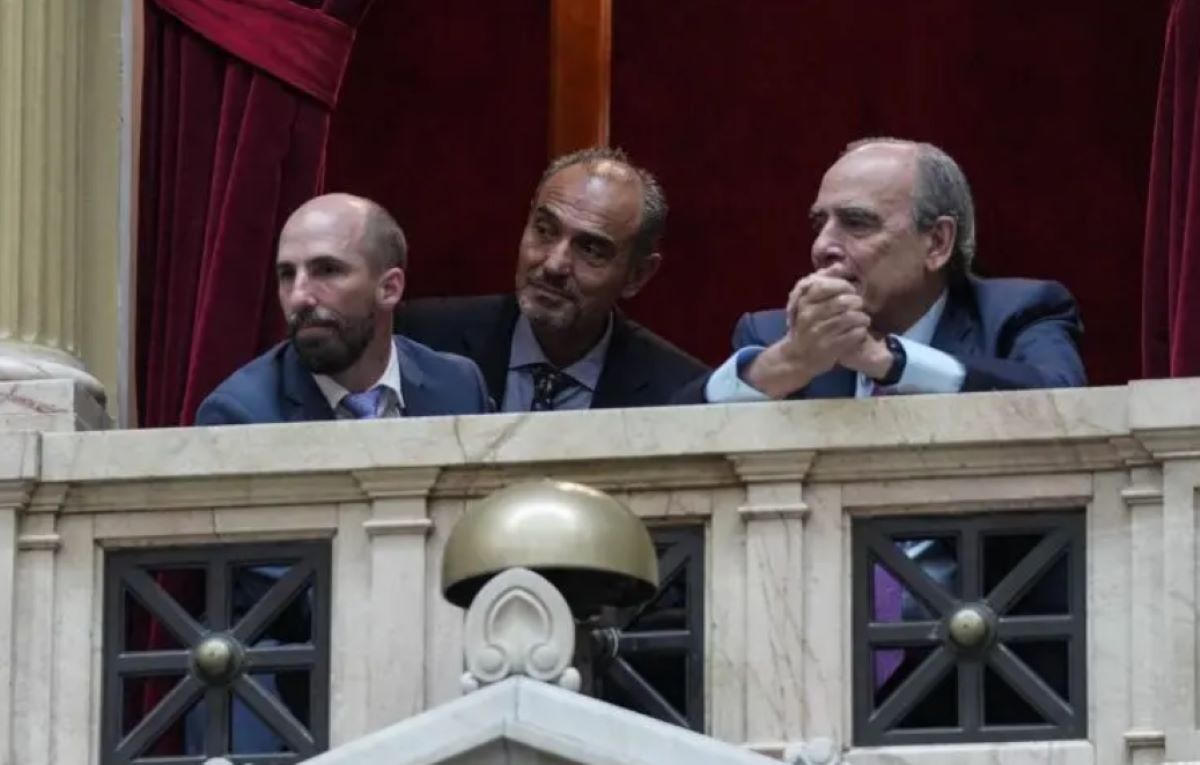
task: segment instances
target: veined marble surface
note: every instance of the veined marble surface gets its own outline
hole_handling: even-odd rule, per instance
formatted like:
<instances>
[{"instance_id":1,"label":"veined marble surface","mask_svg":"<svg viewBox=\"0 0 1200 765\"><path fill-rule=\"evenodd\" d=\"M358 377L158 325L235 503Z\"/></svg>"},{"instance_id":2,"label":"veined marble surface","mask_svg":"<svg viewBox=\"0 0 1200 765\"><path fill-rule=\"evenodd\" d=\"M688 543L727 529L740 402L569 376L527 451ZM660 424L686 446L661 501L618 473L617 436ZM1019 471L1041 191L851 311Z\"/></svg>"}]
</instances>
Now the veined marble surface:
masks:
<instances>
[{"instance_id":1,"label":"veined marble surface","mask_svg":"<svg viewBox=\"0 0 1200 765\"><path fill-rule=\"evenodd\" d=\"M78 384L70 380L53 379L14 382L0 381L0 431L26 430L41 431L76 431L104 429L110 426L111 420L99 403Z\"/></svg>"},{"instance_id":2,"label":"veined marble surface","mask_svg":"<svg viewBox=\"0 0 1200 765\"><path fill-rule=\"evenodd\" d=\"M1134 412L1150 427L1200 428L1200 381L1139 382L1126 387L851 400L434 418L63 434L46 432L42 440L42 478L47 481L98 481L368 470L378 468L481 466L738 455L762 452L817 452L831 467L838 464L838 455L853 451L903 451L920 462L930 450L956 454L954 462L968 461L980 449L1043 447L1059 450L1056 458L1074 459L1081 449L1091 449L1090 458L1119 461L1117 442L1131 437L1143 423L1130 422ZM1165 399L1192 402L1176 410ZM1035 463L1045 462L1042 456L1029 452ZM840 469L858 470L857 461Z\"/></svg>"}]
</instances>

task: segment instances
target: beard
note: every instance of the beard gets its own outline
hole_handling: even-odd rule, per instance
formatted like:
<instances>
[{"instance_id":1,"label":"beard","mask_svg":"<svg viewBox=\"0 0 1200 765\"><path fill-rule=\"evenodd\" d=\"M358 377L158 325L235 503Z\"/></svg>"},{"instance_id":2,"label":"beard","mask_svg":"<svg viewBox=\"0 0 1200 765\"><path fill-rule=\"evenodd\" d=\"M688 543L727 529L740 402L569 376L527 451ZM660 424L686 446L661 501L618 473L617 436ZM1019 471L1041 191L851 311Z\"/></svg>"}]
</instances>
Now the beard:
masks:
<instances>
[{"instance_id":1,"label":"beard","mask_svg":"<svg viewBox=\"0 0 1200 765\"><path fill-rule=\"evenodd\" d=\"M332 375L341 373L358 361L373 338L375 330L374 310L370 309L360 318L345 317L321 307L301 309L288 317L289 336L303 365L310 371L317 374ZM307 327L323 327L331 331L326 334L301 335L300 331Z\"/></svg>"},{"instance_id":2,"label":"beard","mask_svg":"<svg viewBox=\"0 0 1200 765\"><path fill-rule=\"evenodd\" d=\"M580 307L575 295L564 287L530 279L517 291L517 299L521 312L534 327L556 333L566 332L575 326L580 317ZM548 294L537 287L556 291L558 295Z\"/></svg>"}]
</instances>

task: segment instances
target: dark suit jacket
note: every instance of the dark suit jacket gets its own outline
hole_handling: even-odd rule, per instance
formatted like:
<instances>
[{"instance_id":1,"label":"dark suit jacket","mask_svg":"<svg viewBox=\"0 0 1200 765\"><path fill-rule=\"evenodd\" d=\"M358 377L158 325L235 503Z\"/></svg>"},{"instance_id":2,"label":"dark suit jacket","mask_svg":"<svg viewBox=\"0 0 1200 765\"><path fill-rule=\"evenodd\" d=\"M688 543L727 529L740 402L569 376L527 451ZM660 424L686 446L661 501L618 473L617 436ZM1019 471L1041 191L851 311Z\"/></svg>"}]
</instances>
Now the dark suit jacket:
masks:
<instances>
[{"instance_id":1,"label":"dark suit jacket","mask_svg":"<svg viewBox=\"0 0 1200 765\"><path fill-rule=\"evenodd\" d=\"M512 334L519 315L519 308L514 294L488 296L424 299L406 304L396 315L396 331L440 350L463 354L476 362L482 370L493 400L502 407L507 379ZM613 329L602 372L590 408L636 407L666 405L678 389L709 369L705 365L646 329L625 318L618 312L614 318Z\"/></svg>"},{"instance_id":2,"label":"dark suit jacket","mask_svg":"<svg viewBox=\"0 0 1200 765\"><path fill-rule=\"evenodd\" d=\"M966 369L963 392L1081 386L1087 382L1077 345L1082 329L1075 300L1060 283L1023 279L983 279L969 276L966 281L951 288L931 345L955 357ZM735 349L753 345L768 346L786 334L786 319L782 309L743 314L735 329L733 339ZM789 397L795 399L854 397L856 389L856 373L840 366L814 378L808 386ZM676 398L676 403L703 403L707 375L684 388Z\"/></svg>"},{"instance_id":3,"label":"dark suit jacket","mask_svg":"<svg viewBox=\"0 0 1200 765\"><path fill-rule=\"evenodd\" d=\"M197 413L196 425L209 425L335 420L335 415L311 374L302 364L291 342L283 342L239 369L204 400ZM397 349L405 416L427 416L484 413L490 411L490 404L480 372L470 360L449 354L436 352L412 340L398 336L393 339Z\"/></svg>"}]
</instances>

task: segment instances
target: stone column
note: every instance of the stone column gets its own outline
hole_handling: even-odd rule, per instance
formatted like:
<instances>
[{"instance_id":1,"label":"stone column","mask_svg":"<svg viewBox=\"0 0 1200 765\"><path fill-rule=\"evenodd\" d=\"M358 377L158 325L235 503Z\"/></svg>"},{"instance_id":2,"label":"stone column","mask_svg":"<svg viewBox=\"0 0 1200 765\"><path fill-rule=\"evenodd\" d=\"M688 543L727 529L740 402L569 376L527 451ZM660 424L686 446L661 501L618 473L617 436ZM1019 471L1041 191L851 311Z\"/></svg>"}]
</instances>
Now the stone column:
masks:
<instances>
[{"instance_id":1,"label":"stone column","mask_svg":"<svg viewBox=\"0 0 1200 765\"><path fill-rule=\"evenodd\" d=\"M745 738L756 748L781 749L804 736L805 692L805 592L807 580L805 566L805 520L810 510L802 497L804 481L815 457L813 452L781 452L768 454L730 455L732 466L746 488L746 503L738 508L738 515L745 520L746 568L745 592L746 687Z\"/></svg>"},{"instance_id":2,"label":"stone column","mask_svg":"<svg viewBox=\"0 0 1200 765\"><path fill-rule=\"evenodd\" d=\"M99 402L104 402L105 389L80 361L79 341L87 316L80 315L84 250L83 224L84 134L88 124L84 107L85 20L88 14L86 0L11 0L0 3L0 381L51 379L72 379Z\"/></svg>"}]
</instances>

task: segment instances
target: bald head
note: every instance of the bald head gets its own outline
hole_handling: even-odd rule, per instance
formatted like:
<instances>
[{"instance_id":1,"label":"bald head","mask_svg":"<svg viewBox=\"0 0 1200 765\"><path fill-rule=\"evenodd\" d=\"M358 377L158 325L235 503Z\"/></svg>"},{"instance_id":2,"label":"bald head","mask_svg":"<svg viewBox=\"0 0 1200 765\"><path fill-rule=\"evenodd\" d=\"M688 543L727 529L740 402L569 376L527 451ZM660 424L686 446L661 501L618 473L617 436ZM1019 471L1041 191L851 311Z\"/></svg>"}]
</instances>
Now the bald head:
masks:
<instances>
[{"instance_id":1,"label":"bald head","mask_svg":"<svg viewBox=\"0 0 1200 765\"><path fill-rule=\"evenodd\" d=\"M544 172L535 195L535 202L549 179L571 167L580 166L591 176L604 179L615 184L627 185L635 190L640 200L640 215L636 234L633 244L635 257L643 258L656 251L658 243L663 234L668 207L664 191L656 178L648 171L633 164L626 153L618 147L591 147L560 156L551 162Z\"/></svg>"},{"instance_id":2,"label":"bald head","mask_svg":"<svg viewBox=\"0 0 1200 765\"><path fill-rule=\"evenodd\" d=\"M976 252L976 225L972 194L964 172L955 160L940 148L930 143L887 137L874 137L853 142L847 146L842 159L852 156L893 163L896 172L906 174L905 181L911 190L914 226L921 232L929 231L940 217L952 217L956 225L955 242L946 269L951 278L964 278L970 271Z\"/></svg>"},{"instance_id":3,"label":"bald head","mask_svg":"<svg viewBox=\"0 0 1200 765\"><path fill-rule=\"evenodd\" d=\"M322 241L335 252L358 254L365 259L375 274L391 268L406 268L407 256L407 244L403 232L392 216L380 205L368 199L345 193L332 193L313 198L300 206L286 221L280 234L280 247L297 239Z\"/></svg>"}]
</instances>

